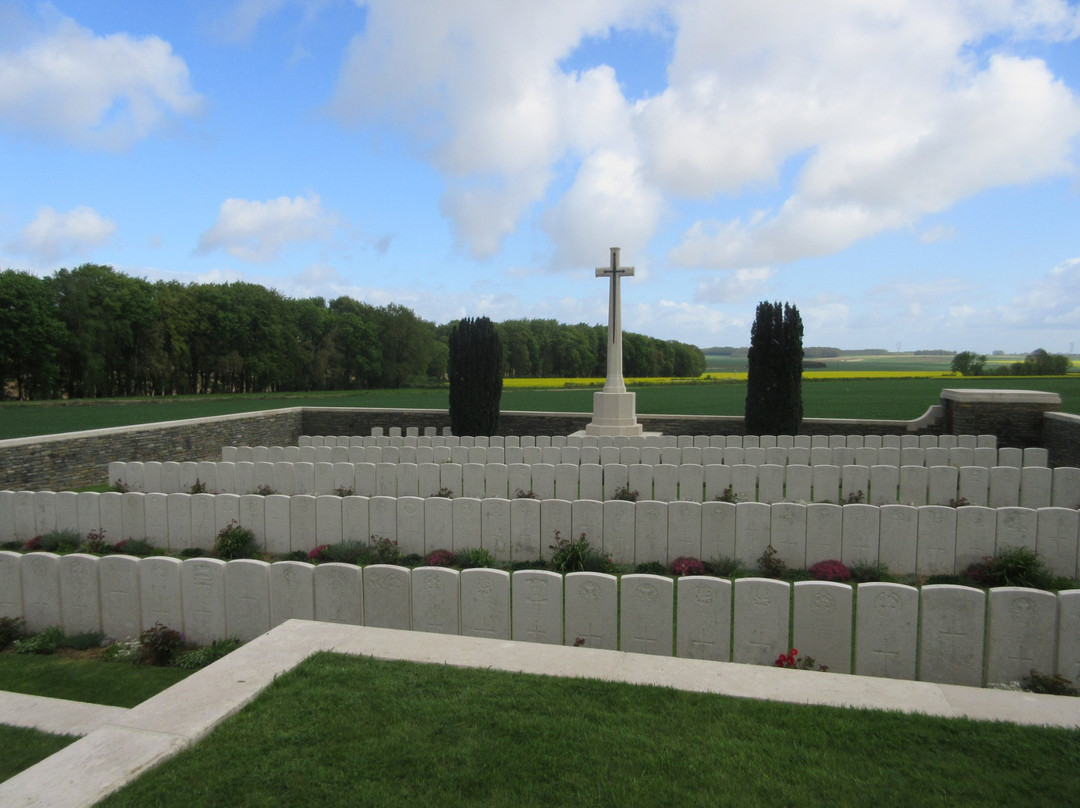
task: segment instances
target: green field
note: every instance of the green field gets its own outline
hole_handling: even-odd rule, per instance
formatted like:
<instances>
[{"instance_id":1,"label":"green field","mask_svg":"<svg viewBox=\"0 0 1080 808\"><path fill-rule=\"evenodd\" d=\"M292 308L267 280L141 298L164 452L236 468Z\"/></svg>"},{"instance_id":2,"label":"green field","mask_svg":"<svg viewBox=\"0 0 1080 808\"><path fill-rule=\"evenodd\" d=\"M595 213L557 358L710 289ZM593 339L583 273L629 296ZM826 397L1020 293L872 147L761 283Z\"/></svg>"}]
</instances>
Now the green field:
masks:
<instances>
[{"instance_id":1,"label":"green field","mask_svg":"<svg viewBox=\"0 0 1080 808\"><path fill-rule=\"evenodd\" d=\"M817 707L691 693L658 687L386 661L321 653L278 678L254 702L198 743L102 802L100 806L279 805L362 806L470 805L481 806L758 806L969 805L1036 806L1065 803L1075 787L1080 758L1080 732L873 711Z\"/></svg>"},{"instance_id":2,"label":"green field","mask_svg":"<svg viewBox=\"0 0 1080 808\"><path fill-rule=\"evenodd\" d=\"M291 407L350 407L447 409L449 399L446 389L398 389L306 394L198 396L164 398L29 402L0 403L0 439ZM804 417L910 420L920 416L931 406L939 403L942 388L999 388L1042 390L1062 395L1062 411L1080 414L1080 376L1040 378L904 378L804 380ZM690 414L742 416L745 404L746 383L729 381L704 384L656 385L632 388L637 393L637 414ZM528 389L504 389L502 400L503 411L592 412L593 389Z\"/></svg>"}]
</instances>

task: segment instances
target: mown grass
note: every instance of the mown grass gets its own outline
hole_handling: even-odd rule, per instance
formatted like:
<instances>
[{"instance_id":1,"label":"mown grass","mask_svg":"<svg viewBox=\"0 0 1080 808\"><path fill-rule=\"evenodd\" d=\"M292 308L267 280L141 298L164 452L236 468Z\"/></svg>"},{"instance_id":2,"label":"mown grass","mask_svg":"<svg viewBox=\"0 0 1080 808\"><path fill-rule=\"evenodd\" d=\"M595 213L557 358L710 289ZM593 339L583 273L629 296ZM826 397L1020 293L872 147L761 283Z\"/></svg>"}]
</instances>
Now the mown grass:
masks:
<instances>
[{"instance_id":1,"label":"mown grass","mask_svg":"<svg viewBox=\"0 0 1080 808\"><path fill-rule=\"evenodd\" d=\"M323 653L304 662L196 746L165 763L100 804L104 806L275 805L365 806L466 805L516 806L931 805L1055 805L1075 790L1080 762L1080 732L743 700L651 687L376 660Z\"/></svg>"},{"instance_id":2,"label":"mown grass","mask_svg":"<svg viewBox=\"0 0 1080 808\"><path fill-rule=\"evenodd\" d=\"M186 669L103 662L97 659L74 659L57 654L47 655L17 654L12 651L0 653L0 690L121 707L132 707L166 689L195 671Z\"/></svg>"},{"instance_id":3,"label":"mown grass","mask_svg":"<svg viewBox=\"0 0 1080 808\"><path fill-rule=\"evenodd\" d=\"M4 781L57 752L76 740L76 736L56 735L26 728L0 725L0 782Z\"/></svg>"},{"instance_id":4,"label":"mown grass","mask_svg":"<svg viewBox=\"0 0 1080 808\"><path fill-rule=\"evenodd\" d=\"M0 404L0 439L291 407L350 407L447 409L449 396L445 389L398 389L309 394L198 396L62 402L25 402ZM805 380L803 387L805 417L909 420L921 416L929 407L939 402L942 388L999 388L1044 390L1061 394L1063 411L1080 414L1080 377L947 379L906 378ZM746 382L725 382L631 387L637 394L638 415L659 414L742 415L745 407ZM505 389L503 393L501 404L503 411L593 412L593 389Z\"/></svg>"}]
</instances>

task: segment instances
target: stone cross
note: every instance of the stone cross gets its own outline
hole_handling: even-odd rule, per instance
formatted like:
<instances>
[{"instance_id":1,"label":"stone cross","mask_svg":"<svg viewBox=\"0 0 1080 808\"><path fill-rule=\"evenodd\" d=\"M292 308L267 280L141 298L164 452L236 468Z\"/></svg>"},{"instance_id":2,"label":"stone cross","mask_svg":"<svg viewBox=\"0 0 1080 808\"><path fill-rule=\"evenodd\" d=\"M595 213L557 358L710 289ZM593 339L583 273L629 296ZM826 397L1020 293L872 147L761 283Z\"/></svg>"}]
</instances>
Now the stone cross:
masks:
<instances>
[{"instance_id":1,"label":"stone cross","mask_svg":"<svg viewBox=\"0 0 1080 808\"><path fill-rule=\"evenodd\" d=\"M606 267L597 267L595 271L596 277L610 277L607 359L607 372L604 390L611 392L625 392L625 382L623 376L620 277L634 275L634 267L620 267L620 247L610 247L610 265Z\"/></svg>"}]
</instances>

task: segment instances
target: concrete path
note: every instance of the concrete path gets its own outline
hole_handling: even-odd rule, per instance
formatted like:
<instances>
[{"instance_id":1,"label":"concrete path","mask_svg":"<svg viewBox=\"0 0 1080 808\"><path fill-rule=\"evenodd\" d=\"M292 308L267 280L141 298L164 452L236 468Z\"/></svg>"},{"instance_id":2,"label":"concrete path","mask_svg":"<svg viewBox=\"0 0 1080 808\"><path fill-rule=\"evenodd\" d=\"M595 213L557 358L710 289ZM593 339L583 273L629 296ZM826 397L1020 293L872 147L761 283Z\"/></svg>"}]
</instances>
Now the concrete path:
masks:
<instances>
[{"instance_id":1,"label":"concrete path","mask_svg":"<svg viewBox=\"0 0 1080 808\"><path fill-rule=\"evenodd\" d=\"M0 785L0 806L56 806L62 808L89 806L207 734L216 725L241 709L275 678L318 650L328 650L379 658L666 686L684 690L796 703L874 709L1080 729L1080 698L1064 697L628 653L291 620L132 709L102 707L0 692L0 722L75 734L86 733L80 740Z\"/></svg>"}]
</instances>

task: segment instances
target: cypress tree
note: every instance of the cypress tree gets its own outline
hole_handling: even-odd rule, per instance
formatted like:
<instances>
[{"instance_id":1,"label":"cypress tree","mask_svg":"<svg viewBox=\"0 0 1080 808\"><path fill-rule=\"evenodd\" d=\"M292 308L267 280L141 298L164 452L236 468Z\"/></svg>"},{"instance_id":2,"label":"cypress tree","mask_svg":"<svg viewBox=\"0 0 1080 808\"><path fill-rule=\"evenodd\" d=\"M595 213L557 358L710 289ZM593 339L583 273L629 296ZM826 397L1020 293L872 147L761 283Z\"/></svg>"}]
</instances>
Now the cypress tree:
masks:
<instances>
[{"instance_id":1,"label":"cypress tree","mask_svg":"<svg viewBox=\"0 0 1080 808\"><path fill-rule=\"evenodd\" d=\"M502 387L502 352L500 339L493 323L486 316L474 319L466 318L454 325L448 339L449 412L453 434L461 436L492 435L496 433L499 418Z\"/></svg>"},{"instance_id":2,"label":"cypress tree","mask_svg":"<svg viewBox=\"0 0 1080 808\"><path fill-rule=\"evenodd\" d=\"M800 427L803 415L801 387L803 354L803 326L797 307L787 304L760 302L751 332L751 343L748 355L748 380L744 424L745 434L796 434Z\"/></svg>"}]
</instances>

